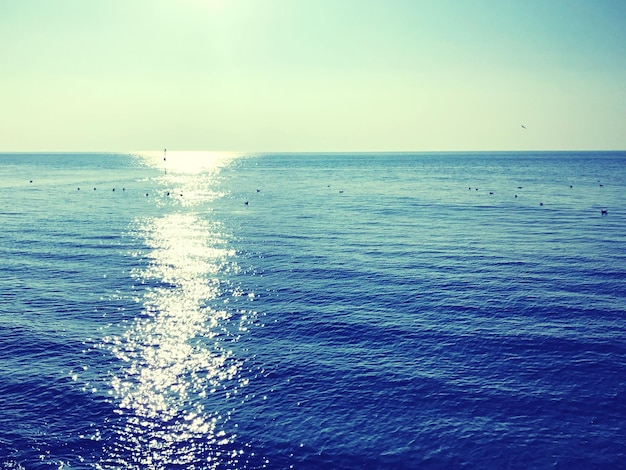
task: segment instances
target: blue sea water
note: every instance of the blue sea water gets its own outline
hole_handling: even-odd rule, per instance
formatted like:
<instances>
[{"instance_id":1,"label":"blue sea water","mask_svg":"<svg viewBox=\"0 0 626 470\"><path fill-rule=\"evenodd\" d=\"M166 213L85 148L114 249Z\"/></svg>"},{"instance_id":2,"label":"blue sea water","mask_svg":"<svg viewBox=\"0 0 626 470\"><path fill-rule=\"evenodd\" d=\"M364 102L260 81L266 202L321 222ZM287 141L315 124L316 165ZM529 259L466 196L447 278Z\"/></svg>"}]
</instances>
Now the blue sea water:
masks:
<instances>
[{"instance_id":1,"label":"blue sea water","mask_svg":"<svg viewBox=\"0 0 626 470\"><path fill-rule=\"evenodd\" d=\"M325 468L626 468L626 152L354 154L241 154L156 152L129 154L0 154L0 468L308 469Z\"/></svg>"}]
</instances>

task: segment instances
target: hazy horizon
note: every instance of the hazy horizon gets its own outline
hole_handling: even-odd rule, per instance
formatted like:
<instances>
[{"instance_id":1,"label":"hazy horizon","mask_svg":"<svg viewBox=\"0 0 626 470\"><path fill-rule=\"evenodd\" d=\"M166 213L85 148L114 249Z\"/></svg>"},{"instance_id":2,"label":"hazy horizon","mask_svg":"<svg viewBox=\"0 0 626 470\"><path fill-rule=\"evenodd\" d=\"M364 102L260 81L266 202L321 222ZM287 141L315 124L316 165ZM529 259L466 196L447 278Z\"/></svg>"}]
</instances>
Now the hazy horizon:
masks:
<instances>
[{"instance_id":1,"label":"hazy horizon","mask_svg":"<svg viewBox=\"0 0 626 470\"><path fill-rule=\"evenodd\" d=\"M560 153L578 153L582 154L605 153L624 153L626 149L610 149L531 149L527 150L507 149L495 149L487 150L475 149L465 150L461 149L449 150L364 150L325 150L321 151L311 150L251 150L247 151L229 150L200 150L196 149L182 150L172 149L167 151L166 156L170 157L177 154L238 154L242 156L247 155L300 154L305 155L328 154L442 154L481 154L485 153L502 154L522 154L545 153L553 154ZM0 149L0 155L21 154L103 154L119 155L130 154L152 154L157 157L164 157L163 151L155 150L66 150L59 149L55 150L6 150Z\"/></svg>"},{"instance_id":2,"label":"hazy horizon","mask_svg":"<svg viewBox=\"0 0 626 470\"><path fill-rule=\"evenodd\" d=\"M0 116L0 152L119 152L126 148L163 148L254 153L293 152L584 151L626 150L626 28L626 3L616 0L502 2L493 0L462 3L449 0L392 0L387 2L372 0L120 0L85 2L81 0L21 0L0 3L0 58L4 66L0 84L3 112Z\"/></svg>"}]
</instances>

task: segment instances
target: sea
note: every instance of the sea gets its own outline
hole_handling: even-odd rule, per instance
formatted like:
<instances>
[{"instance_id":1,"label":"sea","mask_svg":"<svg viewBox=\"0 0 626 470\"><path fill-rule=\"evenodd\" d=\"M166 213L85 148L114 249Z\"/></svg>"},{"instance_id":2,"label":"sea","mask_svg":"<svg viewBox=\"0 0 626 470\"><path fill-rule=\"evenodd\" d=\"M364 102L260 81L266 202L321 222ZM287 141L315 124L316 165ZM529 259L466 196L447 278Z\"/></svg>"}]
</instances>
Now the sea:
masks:
<instances>
[{"instance_id":1,"label":"sea","mask_svg":"<svg viewBox=\"0 0 626 470\"><path fill-rule=\"evenodd\" d=\"M586 469L626 468L626 152L287 153L159 152L98 153L0 153L0 468L5 469Z\"/></svg>"}]
</instances>

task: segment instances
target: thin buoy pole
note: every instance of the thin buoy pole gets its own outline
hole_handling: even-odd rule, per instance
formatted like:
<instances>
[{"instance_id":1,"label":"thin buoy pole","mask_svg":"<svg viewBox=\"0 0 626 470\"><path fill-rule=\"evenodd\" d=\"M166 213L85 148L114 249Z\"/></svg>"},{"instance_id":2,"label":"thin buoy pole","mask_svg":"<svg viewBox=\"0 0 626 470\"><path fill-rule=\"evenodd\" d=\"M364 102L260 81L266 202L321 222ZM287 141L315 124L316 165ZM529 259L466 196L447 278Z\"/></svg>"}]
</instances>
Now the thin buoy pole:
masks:
<instances>
[{"instance_id":1,"label":"thin buoy pole","mask_svg":"<svg viewBox=\"0 0 626 470\"><path fill-rule=\"evenodd\" d=\"M164 174L167 174L167 170L166 157L166 149L164 149L164 155L163 159L164 163Z\"/></svg>"}]
</instances>

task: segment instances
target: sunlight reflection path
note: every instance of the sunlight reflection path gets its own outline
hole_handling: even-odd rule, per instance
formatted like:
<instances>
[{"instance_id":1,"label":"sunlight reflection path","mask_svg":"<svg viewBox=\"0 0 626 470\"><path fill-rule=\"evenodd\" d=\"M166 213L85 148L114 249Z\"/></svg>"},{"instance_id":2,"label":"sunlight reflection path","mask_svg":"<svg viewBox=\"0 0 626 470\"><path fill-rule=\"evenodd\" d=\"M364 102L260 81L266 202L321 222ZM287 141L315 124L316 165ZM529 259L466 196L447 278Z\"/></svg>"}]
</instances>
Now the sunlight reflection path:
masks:
<instances>
[{"instance_id":1,"label":"sunlight reflection path","mask_svg":"<svg viewBox=\"0 0 626 470\"><path fill-rule=\"evenodd\" d=\"M195 154L184 159L179 156L177 169L159 178L160 185L177 185L185 194L185 203L172 206L162 216L137 219L132 233L147 249L145 266L132 272L132 277L143 293L140 299L142 313L122 335L104 339L114 355L125 366L114 375L111 382L120 420L119 436L110 443L103 467L121 466L127 468L168 468L172 465L186 466L203 463L202 468L214 467L226 458L233 464L241 452L232 447L235 436L227 434L220 425L229 419L230 411L225 403L247 382L240 374L241 362L228 348L240 330L245 330L245 316L234 320L232 312L215 308L215 299L224 294L220 273L227 269L236 269L233 250L229 248L221 225L196 212L204 204L220 196L210 189L219 168L231 157L204 159ZM148 157L148 163L158 164L158 160Z\"/></svg>"}]
</instances>

